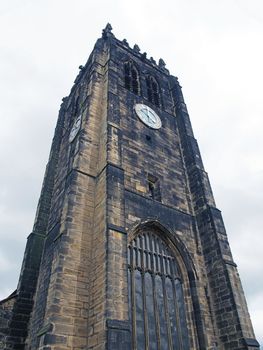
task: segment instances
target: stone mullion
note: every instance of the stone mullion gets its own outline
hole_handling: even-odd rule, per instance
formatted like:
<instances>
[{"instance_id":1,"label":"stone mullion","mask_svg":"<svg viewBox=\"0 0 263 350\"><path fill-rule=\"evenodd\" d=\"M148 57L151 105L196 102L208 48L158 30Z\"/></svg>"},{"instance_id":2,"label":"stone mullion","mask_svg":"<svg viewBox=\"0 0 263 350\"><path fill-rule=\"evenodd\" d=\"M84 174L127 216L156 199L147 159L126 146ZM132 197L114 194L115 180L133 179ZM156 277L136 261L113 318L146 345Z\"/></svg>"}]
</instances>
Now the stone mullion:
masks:
<instances>
[{"instance_id":1,"label":"stone mullion","mask_svg":"<svg viewBox=\"0 0 263 350\"><path fill-rule=\"evenodd\" d=\"M145 341L145 345L146 349L148 349L149 343L149 337L148 320L147 314L146 301L146 297L145 280L145 271L143 270L141 271L142 281L142 289L143 305L143 309L144 325ZM141 256L142 258L142 255Z\"/></svg>"},{"instance_id":2,"label":"stone mullion","mask_svg":"<svg viewBox=\"0 0 263 350\"><path fill-rule=\"evenodd\" d=\"M165 314L166 321L167 327L167 331L168 339L169 349L172 349L172 341L171 330L170 319L168 307L167 298L167 294L165 282L165 276L162 272L162 280L163 294L164 298Z\"/></svg>"},{"instance_id":3,"label":"stone mullion","mask_svg":"<svg viewBox=\"0 0 263 350\"><path fill-rule=\"evenodd\" d=\"M164 301L165 309L165 315L167 322L167 326L168 338L169 348L171 349L173 348L172 345L173 344L171 330L171 325L169 312L168 307L168 302L166 284L166 274L164 265L165 265L164 257L162 251L163 253L163 242L161 242L161 244L159 246L159 250L158 254L157 254L160 265L159 267L159 271L161 272L163 288ZM170 270L172 267L172 261L170 264ZM169 272L172 274L172 271Z\"/></svg>"},{"instance_id":4,"label":"stone mullion","mask_svg":"<svg viewBox=\"0 0 263 350\"><path fill-rule=\"evenodd\" d=\"M175 286L175 281L173 277L172 282L173 292L174 302L176 313L176 323L178 332L177 333L179 338L178 342L179 346L179 350L183 350L182 347L182 335L180 319L179 312L178 304Z\"/></svg>"},{"instance_id":5,"label":"stone mullion","mask_svg":"<svg viewBox=\"0 0 263 350\"><path fill-rule=\"evenodd\" d=\"M156 331L158 350L163 350L161 349L160 338L160 325L159 314L159 310L157 302L156 288L155 285L155 277L156 275L153 271L152 275L153 283L153 294L154 306L154 310L156 321Z\"/></svg>"},{"instance_id":6,"label":"stone mullion","mask_svg":"<svg viewBox=\"0 0 263 350\"><path fill-rule=\"evenodd\" d=\"M132 336L132 349L135 349L135 345L134 342L136 342L136 314L135 310L136 306L135 291L135 281L134 274L134 270L132 267L131 272L131 282L130 280L131 286L131 318Z\"/></svg>"}]
</instances>

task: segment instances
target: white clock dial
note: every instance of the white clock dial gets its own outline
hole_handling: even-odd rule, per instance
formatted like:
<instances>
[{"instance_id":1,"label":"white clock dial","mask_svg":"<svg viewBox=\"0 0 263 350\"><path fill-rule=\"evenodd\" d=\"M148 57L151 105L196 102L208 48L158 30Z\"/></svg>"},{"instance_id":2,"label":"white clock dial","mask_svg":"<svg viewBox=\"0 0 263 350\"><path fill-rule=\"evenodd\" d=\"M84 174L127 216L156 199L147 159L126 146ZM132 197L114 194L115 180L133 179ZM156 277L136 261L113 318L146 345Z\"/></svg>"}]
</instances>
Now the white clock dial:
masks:
<instances>
[{"instance_id":1,"label":"white clock dial","mask_svg":"<svg viewBox=\"0 0 263 350\"><path fill-rule=\"evenodd\" d=\"M72 127L69 137L69 142L72 142L75 138L80 129L81 125L81 121L82 115L79 115L77 119L75 121Z\"/></svg>"},{"instance_id":2,"label":"white clock dial","mask_svg":"<svg viewBox=\"0 0 263 350\"><path fill-rule=\"evenodd\" d=\"M157 115L155 111L146 105L142 104L136 104L135 106L135 110L137 115L143 123L150 127L154 129L158 129L161 128L162 124L160 119L158 115Z\"/></svg>"}]
</instances>

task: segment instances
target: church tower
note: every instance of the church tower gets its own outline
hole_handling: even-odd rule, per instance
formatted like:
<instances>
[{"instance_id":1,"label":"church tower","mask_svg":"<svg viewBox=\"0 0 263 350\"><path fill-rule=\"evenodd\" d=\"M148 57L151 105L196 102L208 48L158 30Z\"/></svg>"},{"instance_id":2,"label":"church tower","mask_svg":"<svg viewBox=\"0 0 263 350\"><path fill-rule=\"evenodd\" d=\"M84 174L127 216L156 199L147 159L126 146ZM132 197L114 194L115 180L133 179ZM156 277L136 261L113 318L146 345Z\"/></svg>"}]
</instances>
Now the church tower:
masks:
<instances>
[{"instance_id":1,"label":"church tower","mask_svg":"<svg viewBox=\"0 0 263 350\"><path fill-rule=\"evenodd\" d=\"M180 84L176 78L170 74L161 58L157 64L153 58L148 59L146 53L141 53L137 44L131 49L126 40L118 41L108 23L85 65L81 68L69 95L63 99L47 166L33 230L28 239L17 291L1 303L0 341L3 349L78 350L82 349L97 350L172 350L260 349L255 338L237 269L232 257L220 210L216 208L208 177L203 165L197 142L194 136Z\"/></svg>"}]
</instances>

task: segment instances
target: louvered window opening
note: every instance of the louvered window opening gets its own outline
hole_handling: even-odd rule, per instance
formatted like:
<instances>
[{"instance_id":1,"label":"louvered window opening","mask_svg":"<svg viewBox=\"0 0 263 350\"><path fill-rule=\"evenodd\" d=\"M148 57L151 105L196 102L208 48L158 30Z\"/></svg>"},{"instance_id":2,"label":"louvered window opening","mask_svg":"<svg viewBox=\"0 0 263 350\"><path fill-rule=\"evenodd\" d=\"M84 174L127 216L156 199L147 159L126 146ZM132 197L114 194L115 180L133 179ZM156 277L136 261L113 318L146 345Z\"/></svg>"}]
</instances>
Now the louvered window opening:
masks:
<instances>
[{"instance_id":1,"label":"louvered window opening","mask_svg":"<svg viewBox=\"0 0 263 350\"><path fill-rule=\"evenodd\" d=\"M139 75L137 70L131 62L127 62L124 66L125 76L125 88L138 95L139 93Z\"/></svg>"},{"instance_id":2,"label":"louvered window opening","mask_svg":"<svg viewBox=\"0 0 263 350\"><path fill-rule=\"evenodd\" d=\"M147 88L148 100L152 103L158 107L160 107L160 101L159 90L159 86L156 80L151 76L150 76L146 78Z\"/></svg>"},{"instance_id":3,"label":"louvered window opening","mask_svg":"<svg viewBox=\"0 0 263 350\"><path fill-rule=\"evenodd\" d=\"M182 284L176 260L171 250L161 238L157 234L150 232L144 232L136 237L131 243L128 248L128 265L129 307L130 317L132 324L132 350L184 350L189 349L189 344Z\"/></svg>"}]
</instances>

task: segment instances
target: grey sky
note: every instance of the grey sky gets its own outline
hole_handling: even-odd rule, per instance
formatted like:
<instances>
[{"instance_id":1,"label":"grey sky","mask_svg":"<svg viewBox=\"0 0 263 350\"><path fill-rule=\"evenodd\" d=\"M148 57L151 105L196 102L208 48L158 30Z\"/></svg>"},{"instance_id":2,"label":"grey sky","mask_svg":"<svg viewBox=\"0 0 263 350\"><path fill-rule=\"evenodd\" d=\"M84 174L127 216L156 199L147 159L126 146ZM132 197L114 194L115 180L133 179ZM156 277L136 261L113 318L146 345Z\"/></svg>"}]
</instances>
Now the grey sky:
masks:
<instances>
[{"instance_id":1,"label":"grey sky","mask_svg":"<svg viewBox=\"0 0 263 350\"><path fill-rule=\"evenodd\" d=\"M263 344L263 245L262 224L263 194L262 190L263 170L262 150L263 110L262 97L263 63L263 2L259 0L138 0L128 1L48 0L0 0L0 107L1 119L0 136L2 145L0 149L0 299L5 297L16 288L17 281L27 236L32 228L38 198L61 98L67 95L78 72L78 66L85 63L96 41L108 21L112 24L114 34L120 39L126 38L132 47L136 42L141 49L157 60L162 57L171 73L179 78L206 169L209 175L218 208L222 211L233 255L241 276L257 338Z\"/></svg>"}]
</instances>

